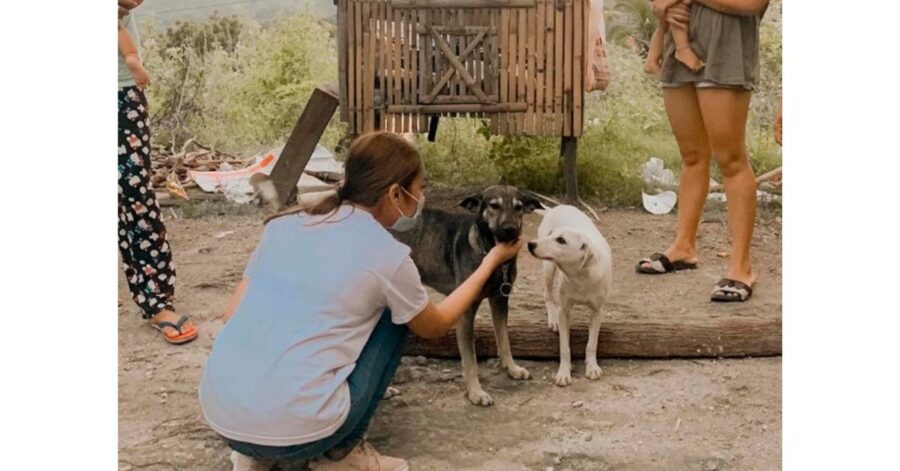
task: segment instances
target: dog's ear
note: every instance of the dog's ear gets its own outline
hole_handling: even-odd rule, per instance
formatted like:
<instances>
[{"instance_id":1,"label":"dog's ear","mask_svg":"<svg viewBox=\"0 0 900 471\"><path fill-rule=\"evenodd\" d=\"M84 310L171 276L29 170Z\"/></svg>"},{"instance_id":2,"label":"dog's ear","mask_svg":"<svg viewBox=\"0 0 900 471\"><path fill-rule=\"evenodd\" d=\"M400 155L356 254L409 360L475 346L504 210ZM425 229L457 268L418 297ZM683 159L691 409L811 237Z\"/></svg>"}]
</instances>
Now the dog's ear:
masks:
<instances>
[{"instance_id":1,"label":"dog's ear","mask_svg":"<svg viewBox=\"0 0 900 471\"><path fill-rule=\"evenodd\" d=\"M483 200L481 194L474 194L463 199L459 204L462 207L473 213L477 213L482 204Z\"/></svg>"},{"instance_id":2,"label":"dog's ear","mask_svg":"<svg viewBox=\"0 0 900 471\"><path fill-rule=\"evenodd\" d=\"M593 251L588 247L586 243L581 244L581 250L583 253L582 260L580 265L580 269L584 269L594 256Z\"/></svg>"},{"instance_id":3,"label":"dog's ear","mask_svg":"<svg viewBox=\"0 0 900 471\"><path fill-rule=\"evenodd\" d=\"M522 192L522 195L524 210L525 213L531 213L536 210L546 209L538 198L532 194L526 192Z\"/></svg>"}]
</instances>

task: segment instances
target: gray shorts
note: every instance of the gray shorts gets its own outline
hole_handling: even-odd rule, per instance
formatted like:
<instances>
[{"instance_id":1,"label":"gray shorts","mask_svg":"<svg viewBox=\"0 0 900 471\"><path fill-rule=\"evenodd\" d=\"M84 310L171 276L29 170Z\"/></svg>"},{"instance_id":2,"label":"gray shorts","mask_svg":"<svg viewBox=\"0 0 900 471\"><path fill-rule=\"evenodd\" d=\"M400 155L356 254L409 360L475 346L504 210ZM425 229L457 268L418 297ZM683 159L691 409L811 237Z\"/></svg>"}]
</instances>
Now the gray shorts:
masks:
<instances>
[{"instance_id":1,"label":"gray shorts","mask_svg":"<svg viewBox=\"0 0 900 471\"><path fill-rule=\"evenodd\" d=\"M660 82L662 88L676 88L692 86L696 88L718 88L741 89L752 91L755 89L751 84L741 85L724 85L708 80L702 80L695 82Z\"/></svg>"}]
</instances>

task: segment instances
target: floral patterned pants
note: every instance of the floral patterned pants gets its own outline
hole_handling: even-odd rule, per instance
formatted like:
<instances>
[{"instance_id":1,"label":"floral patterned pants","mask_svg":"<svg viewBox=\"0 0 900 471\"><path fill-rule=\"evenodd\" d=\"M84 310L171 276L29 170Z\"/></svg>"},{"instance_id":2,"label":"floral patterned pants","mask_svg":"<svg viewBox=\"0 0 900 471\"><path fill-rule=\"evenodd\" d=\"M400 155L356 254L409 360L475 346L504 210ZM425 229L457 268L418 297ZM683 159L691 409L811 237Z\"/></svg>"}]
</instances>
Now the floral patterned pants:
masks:
<instances>
[{"instance_id":1,"label":"floral patterned pants","mask_svg":"<svg viewBox=\"0 0 900 471\"><path fill-rule=\"evenodd\" d=\"M174 310L172 303L176 277L170 249L166 236L166 230L150 179L151 166L150 157L150 132L148 122L148 106L143 92L136 87L126 87L118 90L118 236L120 253L130 291L134 300L141 309L144 318L149 318L165 309Z\"/></svg>"}]
</instances>

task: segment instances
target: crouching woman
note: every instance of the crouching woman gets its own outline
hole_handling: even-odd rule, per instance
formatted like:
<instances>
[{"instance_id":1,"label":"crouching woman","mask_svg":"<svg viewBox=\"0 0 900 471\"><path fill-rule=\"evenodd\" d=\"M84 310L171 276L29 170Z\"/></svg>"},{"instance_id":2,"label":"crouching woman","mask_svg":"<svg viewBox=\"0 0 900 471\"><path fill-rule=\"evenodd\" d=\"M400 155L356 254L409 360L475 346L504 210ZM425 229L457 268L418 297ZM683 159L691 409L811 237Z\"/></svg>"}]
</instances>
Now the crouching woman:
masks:
<instances>
[{"instance_id":1,"label":"crouching woman","mask_svg":"<svg viewBox=\"0 0 900 471\"><path fill-rule=\"evenodd\" d=\"M199 393L204 416L211 427L228 441L235 470L268 470L273 462L309 461L311 470L376 469L386 471L408 470L405 460L379 455L364 439L367 427L399 364L408 329L425 339L443 336L476 299L493 270L517 254L523 243L495 245L472 275L440 303L430 302L407 246L396 241L387 230L411 230L423 207L423 170L420 156L410 144L394 134L379 132L361 136L351 146L345 166L345 182L335 195L310 208L289 210L270 219L225 312L226 324L217 336L205 367Z\"/></svg>"}]
</instances>

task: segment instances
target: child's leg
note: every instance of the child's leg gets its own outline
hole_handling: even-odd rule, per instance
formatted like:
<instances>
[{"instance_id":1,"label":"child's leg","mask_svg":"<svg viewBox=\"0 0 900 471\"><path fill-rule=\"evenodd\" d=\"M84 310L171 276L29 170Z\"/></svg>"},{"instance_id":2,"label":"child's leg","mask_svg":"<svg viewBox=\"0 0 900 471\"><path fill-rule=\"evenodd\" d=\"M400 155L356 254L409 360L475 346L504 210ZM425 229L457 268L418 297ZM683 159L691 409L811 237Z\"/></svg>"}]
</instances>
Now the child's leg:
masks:
<instances>
[{"instance_id":1,"label":"child's leg","mask_svg":"<svg viewBox=\"0 0 900 471\"><path fill-rule=\"evenodd\" d=\"M682 27L675 26L671 28L672 38L675 45L675 58L693 71L698 71L704 67L705 63L699 59L690 46L690 41L687 29Z\"/></svg>"},{"instance_id":2,"label":"child's leg","mask_svg":"<svg viewBox=\"0 0 900 471\"><path fill-rule=\"evenodd\" d=\"M645 62L644 69L646 73L657 75L660 71L660 63L662 58L664 43L664 38L669 26L665 20L660 20L657 27L652 36L649 47L648 56Z\"/></svg>"}]
</instances>

